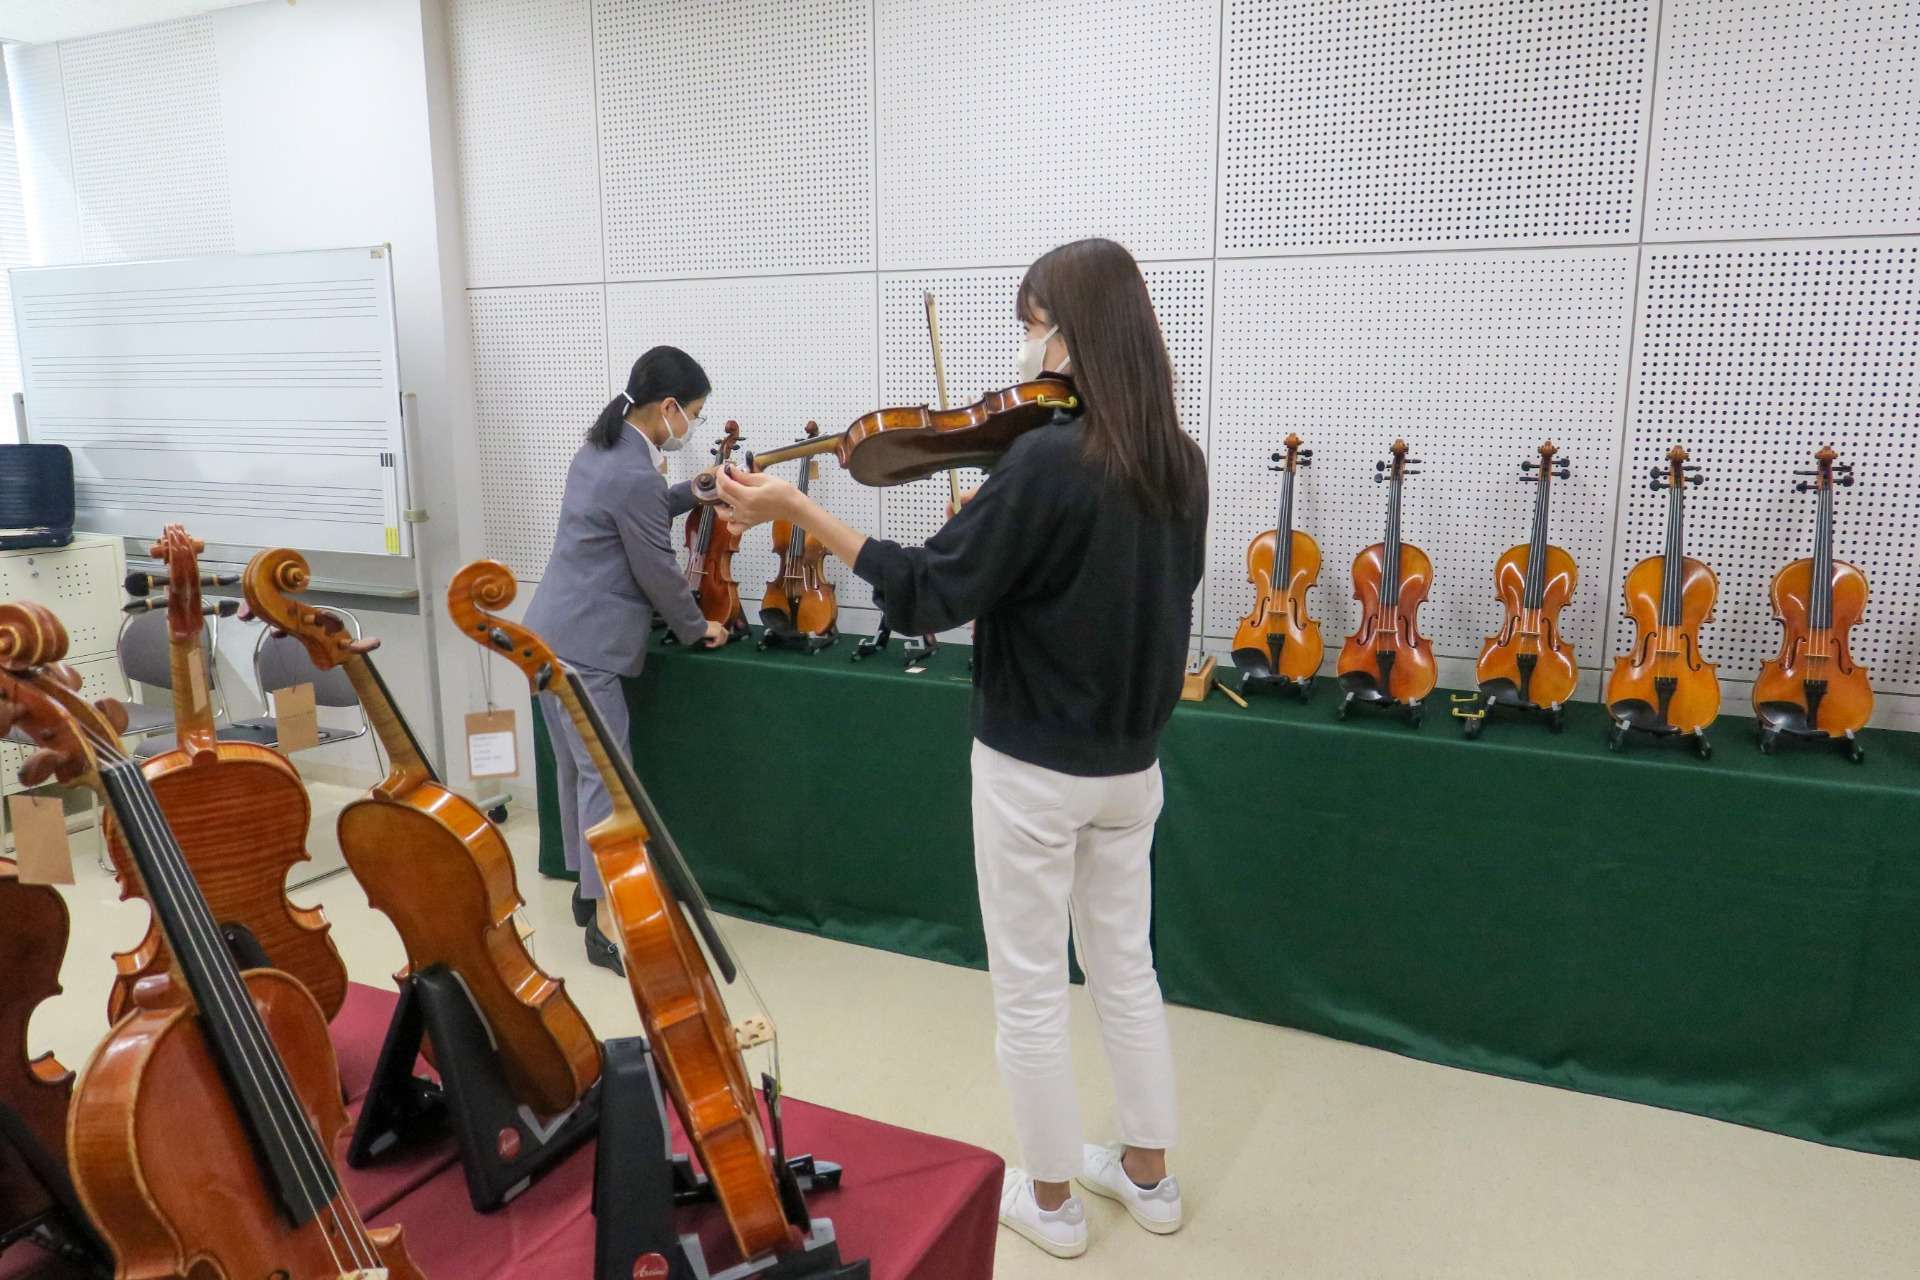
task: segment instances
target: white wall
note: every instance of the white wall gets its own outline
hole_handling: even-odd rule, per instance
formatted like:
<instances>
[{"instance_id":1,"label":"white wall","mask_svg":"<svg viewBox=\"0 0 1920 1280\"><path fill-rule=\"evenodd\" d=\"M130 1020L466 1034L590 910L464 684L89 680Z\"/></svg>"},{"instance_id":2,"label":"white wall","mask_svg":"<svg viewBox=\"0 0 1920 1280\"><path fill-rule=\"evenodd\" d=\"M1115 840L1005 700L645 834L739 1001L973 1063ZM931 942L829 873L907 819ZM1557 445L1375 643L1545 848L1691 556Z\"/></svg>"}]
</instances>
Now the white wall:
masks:
<instances>
[{"instance_id":1,"label":"white wall","mask_svg":"<svg viewBox=\"0 0 1920 1280\"><path fill-rule=\"evenodd\" d=\"M416 587L412 561L352 556L313 556L316 577L370 585L383 593L338 597L384 645L376 658L405 711L425 737L432 721L427 636L443 614L444 582L477 539L477 514L457 499L477 492L478 470L472 460L470 371L460 285L443 267L460 256L458 220L451 204L450 143L436 147L436 116L445 119L444 43L436 0L270 0L197 17L54 45L6 49L36 263L392 244L402 381L417 397L421 435L413 472L431 519L419 532L434 575L424 616L416 600L391 598ZM259 700L247 690L254 629L229 621L223 626L222 671L237 713L251 714ZM346 770L363 779L376 765L365 742L303 757L303 765ZM455 649L450 671L458 687L473 659ZM211 547L210 559L243 559L252 549ZM457 723L465 693L448 699L447 718ZM463 541L462 520L476 532Z\"/></svg>"}]
</instances>

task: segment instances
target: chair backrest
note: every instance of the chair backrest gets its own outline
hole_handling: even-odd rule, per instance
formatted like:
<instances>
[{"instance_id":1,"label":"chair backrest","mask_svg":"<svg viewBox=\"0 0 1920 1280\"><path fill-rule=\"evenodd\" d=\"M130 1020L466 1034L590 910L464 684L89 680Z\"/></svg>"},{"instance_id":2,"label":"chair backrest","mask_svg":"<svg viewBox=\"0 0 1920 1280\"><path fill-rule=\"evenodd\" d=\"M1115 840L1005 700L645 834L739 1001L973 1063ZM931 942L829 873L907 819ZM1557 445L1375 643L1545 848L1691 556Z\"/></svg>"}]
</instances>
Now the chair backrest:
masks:
<instances>
[{"instance_id":1,"label":"chair backrest","mask_svg":"<svg viewBox=\"0 0 1920 1280\"><path fill-rule=\"evenodd\" d=\"M316 667L301 641L289 636L277 636L264 630L255 654L255 668L263 699L275 691L306 683L314 685L316 706L350 707L359 705L359 699L346 672L340 667L324 670ZM357 620L341 610L325 610L342 618L351 634L357 639L359 634Z\"/></svg>"},{"instance_id":2,"label":"chair backrest","mask_svg":"<svg viewBox=\"0 0 1920 1280\"><path fill-rule=\"evenodd\" d=\"M163 609L128 616L122 626L117 643L117 653L122 672L129 681L171 690L170 644L167 615ZM217 677L214 655L216 644L215 624L209 623L202 642L202 655L207 677L207 687L217 715L225 713L217 691Z\"/></svg>"}]
</instances>

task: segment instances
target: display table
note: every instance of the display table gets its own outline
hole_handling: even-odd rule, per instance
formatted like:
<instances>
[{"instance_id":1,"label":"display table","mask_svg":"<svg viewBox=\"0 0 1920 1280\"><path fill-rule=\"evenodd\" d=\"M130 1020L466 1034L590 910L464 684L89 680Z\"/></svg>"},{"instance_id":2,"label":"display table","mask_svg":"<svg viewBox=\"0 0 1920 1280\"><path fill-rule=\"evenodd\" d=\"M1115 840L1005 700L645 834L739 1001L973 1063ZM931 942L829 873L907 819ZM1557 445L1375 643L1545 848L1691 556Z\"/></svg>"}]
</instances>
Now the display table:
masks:
<instances>
[{"instance_id":1,"label":"display table","mask_svg":"<svg viewBox=\"0 0 1920 1280\"><path fill-rule=\"evenodd\" d=\"M992 1275L1003 1161L982 1149L848 1115L787 1097L781 1103L789 1151L811 1153L844 1166L842 1187L809 1197L812 1214L833 1220L843 1259L868 1258L872 1280L987 1280ZM370 1225L403 1225L410 1256L428 1280L591 1280L594 1258L592 1194L594 1143L585 1145L502 1209L487 1215L474 1214L452 1142L446 1141L358 1171L341 1164L344 1184ZM357 1116L397 998L394 993L354 984L331 1029L352 1114ZM0 1280L80 1280L80 1273L56 1263L28 1244L0 1254ZM724 1219L715 1205L680 1210L680 1230L698 1232L710 1258L718 1260L731 1253Z\"/></svg>"},{"instance_id":2,"label":"display table","mask_svg":"<svg viewBox=\"0 0 1920 1280\"><path fill-rule=\"evenodd\" d=\"M1421 730L1361 713L1340 723L1330 680L1312 705L1264 697L1244 711L1220 697L1178 708L1162 745L1168 797L1155 848L1155 950L1167 997L1180 1003L1298 1027L1439 1062L1704 1114L1867 1151L1920 1155L1920 734L1866 733L1863 766L1811 748L1761 756L1745 719L1722 719L1712 760L1640 742L1610 754L1599 707L1574 706L1561 736L1529 723L1491 721L1479 742L1464 742L1439 693ZM859 943L976 967L983 963L969 834L966 650L948 646L922 675L904 674L897 653L854 664L846 641L814 657L737 645L716 653L658 647L628 689L638 770L720 910ZM538 740L543 871L562 873L549 747Z\"/></svg>"}]
</instances>

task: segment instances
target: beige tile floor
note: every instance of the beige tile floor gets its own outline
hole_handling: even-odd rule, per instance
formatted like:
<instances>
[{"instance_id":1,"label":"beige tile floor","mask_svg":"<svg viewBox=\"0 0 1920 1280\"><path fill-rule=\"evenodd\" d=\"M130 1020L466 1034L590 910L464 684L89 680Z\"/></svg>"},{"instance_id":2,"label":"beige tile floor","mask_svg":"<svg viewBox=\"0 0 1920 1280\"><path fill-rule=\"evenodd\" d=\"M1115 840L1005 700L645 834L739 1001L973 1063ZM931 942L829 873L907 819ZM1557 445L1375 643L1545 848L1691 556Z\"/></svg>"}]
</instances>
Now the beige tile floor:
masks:
<instances>
[{"instance_id":1,"label":"beige tile floor","mask_svg":"<svg viewBox=\"0 0 1920 1280\"><path fill-rule=\"evenodd\" d=\"M1620 1280L1711 1277L1717 1280L1863 1280L1920 1275L1920 1164L1842 1151L1698 1118L1414 1062L1384 1052L1192 1010L1172 1010L1187 1134L1175 1161L1189 1204L1190 1226L1169 1239L1146 1237L1107 1201L1089 1203L1094 1245L1082 1260L1058 1263L1002 1231L998 1278L1071 1277L1296 1277L1302 1280ZM731 920L725 929L779 1020L787 1088L797 1096L1009 1153L1011 1136L992 1063L990 1001L985 975ZM31 1039L77 1064L101 1034L109 947L127 947L144 927L144 907L116 902L113 885L84 857L70 893L76 938L63 974L66 993L40 1008ZM567 887L534 874L535 832L524 810L509 823L541 964L561 975L601 1035L633 1034L637 1025L624 982L586 965L566 912ZM351 880L340 876L294 895L324 902L355 980L384 986L403 957L397 938ZM1089 1126L1103 1125L1109 1101L1091 1011L1076 991L1075 1044ZM316 787L316 849L328 839L333 812L352 792Z\"/></svg>"}]
</instances>

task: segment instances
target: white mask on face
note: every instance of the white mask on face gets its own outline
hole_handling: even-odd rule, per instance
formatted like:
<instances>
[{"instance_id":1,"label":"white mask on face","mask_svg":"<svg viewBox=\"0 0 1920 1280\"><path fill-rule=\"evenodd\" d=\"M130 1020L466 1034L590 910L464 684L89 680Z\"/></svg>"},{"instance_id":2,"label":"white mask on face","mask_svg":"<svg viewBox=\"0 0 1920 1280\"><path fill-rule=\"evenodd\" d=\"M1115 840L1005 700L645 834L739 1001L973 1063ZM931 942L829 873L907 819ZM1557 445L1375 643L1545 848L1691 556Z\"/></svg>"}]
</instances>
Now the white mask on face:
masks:
<instances>
[{"instance_id":1,"label":"white mask on face","mask_svg":"<svg viewBox=\"0 0 1920 1280\"><path fill-rule=\"evenodd\" d=\"M1038 339L1027 339L1022 342L1017 362L1018 379L1022 382L1034 381L1044 371L1046 349L1051 340L1059 331L1058 325L1054 325ZM1070 356L1061 362L1061 372L1070 361Z\"/></svg>"},{"instance_id":2,"label":"white mask on face","mask_svg":"<svg viewBox=\"0 0 1920 1280\"><path fill-rule=\"evenodd\" d=\"M696 428L704 423L706 417L689 418L684 409L677 407L686 426L685 434L675 434L670 426L665 438L656 446L664 453L676 452L683 448Z\"/></svg>"}]
</instances>

